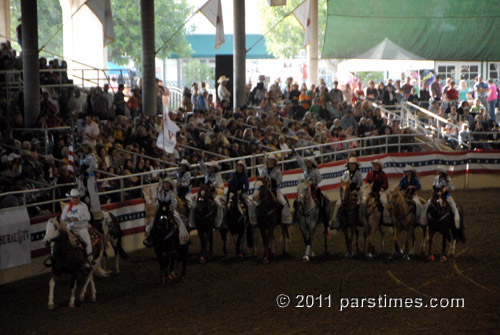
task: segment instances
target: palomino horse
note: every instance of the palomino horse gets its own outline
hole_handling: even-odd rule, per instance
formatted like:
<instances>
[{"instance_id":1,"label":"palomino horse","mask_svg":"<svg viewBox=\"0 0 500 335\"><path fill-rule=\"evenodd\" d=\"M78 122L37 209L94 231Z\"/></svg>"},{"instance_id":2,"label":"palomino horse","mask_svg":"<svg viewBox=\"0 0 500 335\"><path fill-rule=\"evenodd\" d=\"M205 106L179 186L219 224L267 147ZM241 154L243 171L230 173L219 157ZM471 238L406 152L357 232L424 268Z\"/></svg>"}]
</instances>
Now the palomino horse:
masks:
<instances>
[{"instance_id":1,"label":"palomino horse","mask_svg":"<svg viewBox=\"0 0 500 335\"><path fill-rule=\"evenodd\" d=\"M359 207L356 202L351 191L350 182L342 182L340 190L341 199L342 203L338 211L338 218L340 225L345 237L347 250L346 255L347 259L348 258L352 257L353 253L352 243L354 235L356 235L356 252L359 253L358 237L359 235L358 227L359 223Z\"/></svg>"},{"instance_id":2,"label":"palomino horse","mask_svg":"<svg viewBox=\"0 0 500 335\"><path fill-rule=\"evenodd\" d=\"M201 263L206 263L207 259L211 258L213 254L213 232L215 228L215 224L217 213L217 206L214 199L211 185L201 185L197 198L194 210L194 218L201 244L201 255L199 261Z\"/></svg>"},{"instance_id":3,"label":"palomino horse","mask_svg":"<svg viewBox=\"0 0 500 335\"><path fill-rule=\"evenodd\" d=\"M119 272L119 261L120 257L124 259L128 258L127 254L124 250L122 244L122 233L119 222L116 216L106 210L102 210L102 229L105 239L105 247L109 244L111 245L114 251L115 261L115 273L118 274ZM105 267L105 259L103 259L103 267ZM104 256L107 256L106 251Z\"/></svg>"},{"instance_id":4,"label":"palomino horse","mask_svg":"<svg viewBox=\"0 0 500 335\"><path fill-rule=\"evenodd\" d=\"M302 260L308 262L310 258L314 257L314 253L312 249L312 244L316 226L319 222L320 216L320 209L317 205L312 197L311 190L311 186L308 182L300 181L298 188L298 192L296 208L296 216L306 247L305 253Z\"/></svg>"},{"instance_id":5,"label":"palomino horse","mask_svg":"<svg viewBox=\"0 0 500 335\"><path fill-rule=\"evenodd\" d=\"M372 259L374 256L374 250L373 241L374 235L378 230L381 234L381 253L384 248L384 232L380 224L382 213L382 211L377 200L373 195L372 188L372 184L368 183L363 185L360 192L361 194L361 203L359 209L359 218L360 222L364 228L364 254L367 259Z\"/></svg>"},{"instance_id":6,"label":"palomino horse","mask_svg":"<svg viewBox=\"0 0 500 335\"><path fill-rule=\"evenodd\" d=\"M244 239L245 229L248 223L248 209L245 201L242 196L236 193L231 193L229 196L228 209L225 215L224 219L227 225L229 231L233 239L235 246L236 257L237 255L241 260L244 256Z\"/></svg>"},{"instance_id":7,"label":"palomino horse","mask_svg":"<svg viewBox=\"0 0 500 335\"><path fill-rule=\"evenodd\" d=\"M161 275L161 280L163 284L167 284L167 278L172 281L175 277L175 267L177 258L181 258L182 264L182 271L181 276L185 276L188 245L181 245L179 239L179 229L175 220L173 211L170 207L169 203L160 203L158 210L160 212L153 224L154 224L151 232L151 236L153 247L159 263Z\"/></svg>"},{"instance_id":8,"label":"palomino horse","mask_svg":"<svg viewBox=\"0 0 500 335\"><path fill-rule=\"evenodd\" d=\"M49 288L48 309L54 309L54 291L56 280L63 274L68 272L71 276L71 294L69 304L70 309L75 306L75 294L78 274L82 271L87 260L85 248L79 240L77 243L77 239L56 216L47 222L45 234L43 241L46 245L50 244L51 250L50 264L45 265L52 268L52 276L49 283ZM85 281L80 296L80 301L84 300L87 288L90 282L91 292L91 301L96 302L96 292L93 275L96 274L105 277L109 274L101 268L101 262L104 251L104 238L102 234L93 228L89 228L89 233L91 237L93 246L94 265L89 270L86 274Z\"/></svg>"},{"instance_id":9,"label":"palomino horse","mask_svg":"<svg viewBox=\"0 0 500 335\"><path fill-rule=\"evenodd\" d=\"M455 252L456 242L458 240L464 244L466 241L464 233L464 228L463 213L461 208L457 203L457 208L461 217L459 229L456 229L453 214L447 202L443 193L435 190L431 199L431 204L428 210L429 242L429 259L433 261L435 259L433 253L433 241L434 235L437 231L442 234L442 253L441 260L446 262L446 242L450 242L450 250L449 257L453 257Z\"/></svg>"},{"instance_id":10,"label":"palomino horse","mask_svg":"<svg viewBox=\"0 0 500 335\"><path fill-rule=\"evenodd\" d=\"M262 236L264 247L264 253L263 262L268 263L270 258L273 254L272 250L272 246L274 242L274 232L275 226L280 224L280 214L282 209L282 205L280 205L270 188L270 183L265 179L261 177L257 177L255 184L255 190L253 194L253 199L258 203L256 208L257 220L257 224Z\"/></svg>"},{"instance_id":11,"label":"palomino horse","mask_svg":"<svg viewBox=\"0 0 500 335\"><path fill-rule=\"evenodd\" d=\"M406 231L405 247L404 252L403 259L409 260L409 254L413 248L410 246L410 242L414 237L414 231L417 224L416 219L416 205L411 201L407 201L399 189L399 186L395 186L393 190L390 191L387 208L390 214L394 226L393 231L394 250L396 254L401 252L398 241L398 236L402 229Z\"/></svg>"}]
</instances>

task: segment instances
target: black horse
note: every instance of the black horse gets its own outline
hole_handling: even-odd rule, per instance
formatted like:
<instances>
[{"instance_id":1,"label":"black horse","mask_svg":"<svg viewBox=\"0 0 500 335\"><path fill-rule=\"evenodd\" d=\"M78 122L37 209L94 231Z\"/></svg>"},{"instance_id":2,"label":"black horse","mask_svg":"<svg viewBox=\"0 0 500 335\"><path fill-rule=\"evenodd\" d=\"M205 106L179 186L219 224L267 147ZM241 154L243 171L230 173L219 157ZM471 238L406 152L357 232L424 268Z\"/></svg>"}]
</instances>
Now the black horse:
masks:
<instances>
[{"instance_id":1,"label":"black horse","mask_svg":"<svg viewBox=\"0 0 500 335\"><path fill-rule=\"evenodd\" d=\"M446 199L446 194L439 191L434 191L427 214L428 218L429 234L429 260L434 260L433 249L433 238L435 233L438 232L442 234L442 253L441 260L446 262L446 244L448 241L451 245L450 250L450 257L454 257L455 248L457 240L465 244L466 240L464 232L464 221L463 212L460 206L456 203L460 218L460 225L458 229L455 227L454 215ZM422 213L424 216L426 213Z\"/></svg>"},{"instance_id":2,"label":"black horse","mask_svg":"<svg viewBox=\"0 0 500 335\"><path fill-rule=\"evenodd\" d=\"M213 194L213 187L209 185L201 185L197 198L194 210L194 218L201 244L201 250L200 263L206 263L208 259L212 257L213 253L213 231L215 227L215 223L217 214L217 206Z\"/></svg>"},{"instance_id":3,"label":"black horse","mask_svg":"<svg viewBox=\"0 0 500 335\"><path fill-rule=\"evenodd\" d=\"M242 259L244 257L243 252L243 245L242 245L246 227L248 222L248 209L246 204L242 196L236 193L232 193L229 200L228 205L228 209L224 218L225 222L232 237L236 247L235 252L236 252L236 256Z\"/></svg>"},{"instance_id":4,"label":"black horse","mask_svg":"<svg viewBox=\"0 0 500 335\"><path fill-rule=\"evenodd\" d=\"M182 260L182 271L181 276L184 276L186 271L187 249L188 245L181 245L179 239L179 229L175 220L174 215L169 203L164 203L160 202L160 204L151 233L151 236L154 250L159 262L161 274L161 280L163 284L167 284L167 278L172 281L175 277L175 266L178 259Z\"/></svg>"}]
</instances>

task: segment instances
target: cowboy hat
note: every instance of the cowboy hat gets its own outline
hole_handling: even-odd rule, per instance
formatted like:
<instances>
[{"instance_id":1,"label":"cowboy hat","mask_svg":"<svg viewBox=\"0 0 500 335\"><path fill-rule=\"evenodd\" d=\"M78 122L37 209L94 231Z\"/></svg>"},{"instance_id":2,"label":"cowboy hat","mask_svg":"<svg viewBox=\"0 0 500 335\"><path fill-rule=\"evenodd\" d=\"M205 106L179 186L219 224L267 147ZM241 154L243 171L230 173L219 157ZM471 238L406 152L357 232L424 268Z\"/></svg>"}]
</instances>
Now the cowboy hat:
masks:
<instances>
[{"instance_id":1,"label":"cowboy hat","mask_svg":"<svg viewBox=\"0 0 500 335\"><path fill-rule=\"evenodd\" d=\"M416 169L412 166L408 164L407 164L404 169L403 172L411 172L416 173Z\"/></svg>"},{"instance_id":2,"label":"cowboy hat","mask_svg":"<svg viewBox=\"0 0 500 335\"><path fill-rule=\"evenodd\" d=\"M94 146L90 141L86 140L85 139L82 143L82 146L89 146L91 148L95 147Z\"/></svg>"},{"instance_id":3,"label":"cowboy hat","mask_svg":"<svg viewBox=\"0 0 500 335\"><path fill-rule=\"evenodd\" d=\"M443 165L439 165L436 169L436 171L441 173L445 174L449 173L447 172L448 168L447 167Z\"/></svg>"},{"instance_id":4,"label":"cowboy hat","mask_svg":"<svg viewBox=\"0 0 500 335\"><path fill-rule=\"evenodd\" d=\"M239 160L236 164L236 165L240 165L243 166L244 173L247 169L247 167L244 161L243 160Z\"/></svg>"},{"instance_id":5,"label":"cowboy hat","mask_svg":"<svg viewBox=\"0 0 500 335\"><path fill-rule=\"evenodd\" d=\"M359 165L359 163L356 158L357 157L350 157L348 161L348 164L352 164L351 163Z\"/></svg>"},{"instance_id":6,"label":"cowboy hat","mask_svg":"<svg viewBox=\"0 0 500 335\"><path fill-rule=\"evenodd\" d=\"M76 188L72 188L74 189L71 189L70 193L66 193L66 196L69 197L80 197L80 193Z\"/></svg>"},{"instance_id":7,"label":"cowboy hat","mask_svg":"<svg viewBox=\"0 0 500 335\"><path fill-rule=\"evenodd\" d=\"M377 164L380 168L380 170L383 170L384 166L384 164L378 159L375 160L370 163L373 165Z\"/></svg>"},{"instance_id":8,"label":"cowboy hat","mask_svg":"<svg viewBox=\"0 0 500 335\"><path fill-rule=\"evenodd\" d=\"M206 164L208 167L212 167L212 166L216 168L218 170L222 169L221 168L219 164L217 164L219 163L215 161L211 161Z\"/></svg>"},{"instance_id":9,"label":"cowboy hat","mask_svg":"<svg viewBox=\"0 0 500 335\"><path fill-rule=\"evenodd\" d=\"M229 77L228 79L225 75L221 75L223 76L220 76L217 82L220 83L229 81Z\"/></svg>"},{"instance_id":10,"label":"cowboy hat","mask_svg":"<svg viewBox=\"0 0 500 335\"><path fill-rule=\"evenodd\" d=\"M316 166L318 165L316 160L312 157L308 157L307 159L306 157L306 161L307 161L311 162L314 168L318 167Z\"/></svg>"},{"instance_id":11,"label":"cowboy hat","mask_svg":"<svg viewBox=\"0 0 500 335\"><path fill-rule=\"evenodd\" d=\"M185 165L189 170L191 167L190 163L185 159L182 159L180 163L178 164L181 165Z\"/></svg>"},{"instance_id":12,"label":"cowboy hat","mask_svg":"<svg viewBox=\"0 0 500 335\"><path fill-rule=\"evenodd\" d=\"M163 181L165 183L169 183L172 188L175 188L176 184L175 181L168 177L164 178Z\"/></svg>"},{"instance_id":13,"label":"cowboy hat","mask_svg":"<svg viewBox=\"0 0 500 335\"><path fill-rule=\"evenodd\" d=\"M266 157L266 161L273 160L277 163L278 161L277 157L273 154L270 154L270 155Z\"/></svg>"}]
</instances>

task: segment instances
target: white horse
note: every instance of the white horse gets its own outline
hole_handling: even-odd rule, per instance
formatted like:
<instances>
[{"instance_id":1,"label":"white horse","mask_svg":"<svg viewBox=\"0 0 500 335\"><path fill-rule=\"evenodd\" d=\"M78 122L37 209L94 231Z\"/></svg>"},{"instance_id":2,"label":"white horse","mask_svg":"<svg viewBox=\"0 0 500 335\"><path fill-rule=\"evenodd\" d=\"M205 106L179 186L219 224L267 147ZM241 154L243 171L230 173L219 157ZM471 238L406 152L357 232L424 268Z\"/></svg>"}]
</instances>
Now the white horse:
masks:
<instances>
[{"instance_id":1,"label":"white horse","mask_svg":"<svg viewBox=\"0 0 500 335\"><path fill-rule=\"evenodd\" d=\"M71 293L69 305L72 309L75 305L75 294L78 274L82 271L87 260L85 247L77 245L75 236L67 228L65 224L61 223L56 216L47 222L45 234L43 241L46 245L51 245L51 260L50 264L46 263L47 266L52 268L52 276L49 283L49 288L48 309L54 309L54 291L56 280L64 273L69 273L71 276ZM97 241L93 247L94 264L85 275L85 281L80 296L80 301L84 300L87 288L90 282L91 290L91 301L96 302L96 291L93 277L94 273L105 278L109 274L101 268L101 262L104 252L104 238L102 234L93 228L89 228L89 232L93 241Z\"/></svg>"},{"instance_id":2,"label":"white horse","mask_svg":"<svg viewBox=\"0 0 500 335\"><path fill-rule=\"evenodd\" d=\"M320 216L320 209L317 205L312 197L310 186L309 182L301 181L298 187L298 193L296 207L296 218L303 237L306 248L305 253L301 260L308 262L315 255L312 249L312 244L316 226L319 222Z\"/></svg>"},{"instance_id":3,"label":"white horse","mask_svg":"<svg viewBox=\"0 0 500 335\"><path fill-rule=\"evenodd\" d=\"M115 261L115 273L118 274L119 272L119 261L120 257L127 259L128 257L127 253L124 250L122 244L122 233L119 222L115 215L103 209L102 214L102 227L105 239L105 246L111 245L114 251ZM103 267L105 268L106 263L106 259L103 259Z\"/></svg>"}]
</instances>

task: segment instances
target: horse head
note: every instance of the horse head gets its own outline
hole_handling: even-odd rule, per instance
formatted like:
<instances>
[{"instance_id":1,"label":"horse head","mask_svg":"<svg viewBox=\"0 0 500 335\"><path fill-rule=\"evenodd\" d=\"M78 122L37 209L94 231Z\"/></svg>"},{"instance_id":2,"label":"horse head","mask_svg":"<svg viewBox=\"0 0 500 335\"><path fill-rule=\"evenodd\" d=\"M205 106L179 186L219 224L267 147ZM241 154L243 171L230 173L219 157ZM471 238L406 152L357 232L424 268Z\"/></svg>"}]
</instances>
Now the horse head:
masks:
<instances>
[{"instance_id":1,"label":"horse head","mask_svg":"<svg viewBox=\"0 0 500 335\"><path fill-rule=\"evenodd\" d=\"M340 195L342 202L349 201L351 194L350 182L348 181L343 181L341 184L340 191Z\"/></svg>"},{"instance_id":2,"label":"horse head","mask_svg":"<svg viewBox=\"0 0 500 335\"><path fill-rule=\"evenodd\" d=\"M258 177L255 182L254 187L254 192L252 197L254 201L259 201L261 196L261 193L264 194L269 191L269 183L266 179L262 177Z\"/></svg>"},{"instance_id":3,"label":"horse head","mask_svg":"<svg viewBox=\"0 0 500 335\"><path fill-rule=\"evenodd\" d=\"M365 184L364 184L360 191L361 197L361 204L366 205L370 197L371 199L372 195L372 185L371 183L367 183Z\"/></svg>"},{"instance_id":4,"label":"horse head","mask_svg":"<svg viewBox=\"0 0 500 335\"><path fill-rule=\"evenodd\" d=\"M61 235L61 231L62 227L60 222L58 218L57 217L53 217L47 221L45 233L45 235L43 239L43 244L48 245Z\"/></svg>"},{"instance_id":5,"label":"horse head","mask_svg":"<svg viewBox=\"0 0 500 335\"><path fill-rule=\"evenodd\" d=\"M309 183L303 180L302 180L300 181L299 182L298 189L297 202L300 203L304 203L309 200L311 199L311 187Z\"/></svg>"},{"instance_id":6,"label":"horse head","mask_svg":"<svg viewBox=\"0 0 500 335\"><path fill-rule=\"evenodd\" d=\"M389 191L388 197L387 208L390 211L394 209L394 207L402 205L402 203L404 200L404 198L402 194L399 189L399 185L396 185L393 189Z\"/></svg>"},{"instance_id":7,"label":"horse head","mask_svg":"<svg viewBox=\"0 0 500 335\"><path fill-rule=\"evenodd\" d=\"M200 186L200 189L198 193L196 202L195 207L195 212L203 212L211 208L206 208L211 205L215 205L214 202L213 191L210 185L205 185L205 184Z\"/></svg>"}]
</instances>

